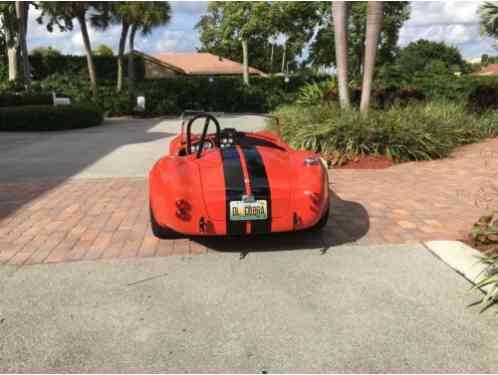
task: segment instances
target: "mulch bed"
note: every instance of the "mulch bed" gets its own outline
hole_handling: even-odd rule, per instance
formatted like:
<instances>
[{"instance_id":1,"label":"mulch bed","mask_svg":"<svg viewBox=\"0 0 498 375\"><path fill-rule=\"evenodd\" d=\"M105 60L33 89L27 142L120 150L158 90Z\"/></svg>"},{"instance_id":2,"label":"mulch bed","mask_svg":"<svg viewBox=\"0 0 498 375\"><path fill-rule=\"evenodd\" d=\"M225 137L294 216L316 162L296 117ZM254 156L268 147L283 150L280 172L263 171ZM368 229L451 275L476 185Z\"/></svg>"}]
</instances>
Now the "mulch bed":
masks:
<instances>
[{"instance_id":1,"label":"mulch bed","mask_svg":"<svg viewBox=\"0 0 498 375\"><path fill-rule=\"evenodd\" d=\"M372 170L373 169L385 169L394 166L395 162L385 157L377 156L360 156L352 160L350 160L340 166L335 166L332 168L339 169L364 169L362 170L368 169Z\"/></svg>"}]
</instances>

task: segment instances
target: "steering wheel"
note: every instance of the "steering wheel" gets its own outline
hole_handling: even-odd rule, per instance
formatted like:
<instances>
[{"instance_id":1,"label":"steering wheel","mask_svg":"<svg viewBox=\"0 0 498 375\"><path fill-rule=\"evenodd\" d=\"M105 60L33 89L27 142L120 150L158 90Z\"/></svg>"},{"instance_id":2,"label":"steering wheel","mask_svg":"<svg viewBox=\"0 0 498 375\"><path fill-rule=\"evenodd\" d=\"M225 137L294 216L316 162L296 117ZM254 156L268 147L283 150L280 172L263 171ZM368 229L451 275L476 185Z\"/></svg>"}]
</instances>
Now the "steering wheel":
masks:
<instances>
[{"instance_id":1,"label":"steering wheel","mask_svg":"<svg viewBox=\"0 0 498 375\"><path fill-rule=\"evenodd\" d=\"M192 146L191 129L194 122L202 118L205 118L205 121L201 137L198 143L198 147L196 157L199 158L201 156L206 138L209 125L211 121L215 124L216 130L216 134L214 140L214 145L219 148L220 144L220 139L221 129L219 123L215 117L207 113L203 113L195 116L188 122L186 132L186 142L187 140L186 151L187 155L190 155L192 152Z\"/></svg>"}]
</instances>

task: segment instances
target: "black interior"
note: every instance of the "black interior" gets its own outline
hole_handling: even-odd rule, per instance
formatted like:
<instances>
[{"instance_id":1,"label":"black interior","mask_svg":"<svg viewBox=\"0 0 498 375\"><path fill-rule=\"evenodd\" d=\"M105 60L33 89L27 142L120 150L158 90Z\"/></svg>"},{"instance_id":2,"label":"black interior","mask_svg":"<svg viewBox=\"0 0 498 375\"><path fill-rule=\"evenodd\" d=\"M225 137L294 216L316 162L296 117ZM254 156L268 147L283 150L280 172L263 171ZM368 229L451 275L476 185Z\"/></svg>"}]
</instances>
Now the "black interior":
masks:
<instances>
[{"instance_id":1,"label":"black interior","mask_svg":"<svg viewBox=\"0 0 498 375\"><path fill-rule=\"evenodd\" d=\"M183 156L192 154L196 154L198 159L202 154L203 150L211 149L216 147L221 148L232 147L237 145L248 148L257 146L270 147L284 150L283 148L269 141L248 135L244 132L237 131L235 128L229 128L221 129L219 123L215 117L206 113L202 113L195 116L188 122L186 130L186 147L180 150L179 155ZM205 119L204 126L200 137L192 134L192 126L194 122L201 119ZM215 133L208 133L209 126L211 122L215 125Z\"/></svg>"}]
</instances>

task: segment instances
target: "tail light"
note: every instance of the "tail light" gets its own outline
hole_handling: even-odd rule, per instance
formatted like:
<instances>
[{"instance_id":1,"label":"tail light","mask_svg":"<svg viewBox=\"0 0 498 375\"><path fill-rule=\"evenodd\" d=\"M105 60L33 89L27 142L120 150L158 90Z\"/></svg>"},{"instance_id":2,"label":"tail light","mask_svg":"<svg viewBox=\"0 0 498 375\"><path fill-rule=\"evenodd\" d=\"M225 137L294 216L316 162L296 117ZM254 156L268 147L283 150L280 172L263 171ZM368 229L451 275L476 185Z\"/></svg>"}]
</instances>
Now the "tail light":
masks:
<instances>
[{"instance_id":1,"label":"tail light","mask_svg":"<svg viewBox=\"0 0 498 375\"><path fill-rule=\"evenodd\" d=\"M315 156L308 156L310 157L305 157L303 161L304 166L310 166L319 165L320 161L320 158Z\"/></svg>"},{"instance_id":2,"label":"tail light","mask_svg":"<svg viewBox=\"0 0 498 375\"><path fill-rule=\"evenodd\" d=\"M176 215L181 219L182 219L186 220L190 218L189 212L191 207L189 203L186 200L182 199L178 199L175 201L176 211Z\"/></svg>"}]
</instances>

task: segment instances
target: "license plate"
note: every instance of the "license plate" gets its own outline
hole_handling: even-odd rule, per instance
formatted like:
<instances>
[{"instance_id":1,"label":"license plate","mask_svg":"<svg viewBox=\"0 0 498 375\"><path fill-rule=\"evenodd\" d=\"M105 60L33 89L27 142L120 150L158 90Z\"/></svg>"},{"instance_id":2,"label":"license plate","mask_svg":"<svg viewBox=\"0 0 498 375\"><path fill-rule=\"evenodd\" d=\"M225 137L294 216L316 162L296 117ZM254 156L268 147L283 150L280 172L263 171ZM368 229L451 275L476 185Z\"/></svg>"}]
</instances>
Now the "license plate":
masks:
<instances>
[{"instance_id":1,"label":"license plate","mask_svg":"<svg viewBox=\"0 0 498 375\"><path fill-rule=\"evenodd\" d=\"M234 201L230 201L230 221L242 221L263 220L267 219L267 200L258 200L254 202Z\"/></svg>"}]
</instances>

